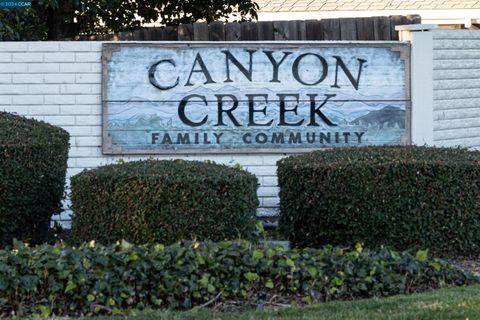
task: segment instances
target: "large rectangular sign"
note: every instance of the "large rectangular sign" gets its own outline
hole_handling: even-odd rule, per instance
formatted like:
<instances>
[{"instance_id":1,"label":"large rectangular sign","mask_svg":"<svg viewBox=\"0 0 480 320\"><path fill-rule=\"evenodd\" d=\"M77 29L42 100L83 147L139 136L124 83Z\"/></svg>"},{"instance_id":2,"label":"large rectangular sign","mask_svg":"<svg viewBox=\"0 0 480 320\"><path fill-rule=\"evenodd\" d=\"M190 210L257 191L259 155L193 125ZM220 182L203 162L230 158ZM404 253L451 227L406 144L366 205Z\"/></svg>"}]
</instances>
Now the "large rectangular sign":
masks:
<instances>
[{"instance_id":1,"label":"large rectangular sign","mask_svg":"<svg viewBox=\"0 0 480 320\"><path fill-rule=\"evenodd\" d=\"M295 152L327 147L396 144L409 142L409 109L410 103L409 76L409 44L395 42L347 43L324 42L272 43L215 42L211 43L106 43L103 47L103 153L111 154L193 153Z\"/></svg>"}]
</instances>

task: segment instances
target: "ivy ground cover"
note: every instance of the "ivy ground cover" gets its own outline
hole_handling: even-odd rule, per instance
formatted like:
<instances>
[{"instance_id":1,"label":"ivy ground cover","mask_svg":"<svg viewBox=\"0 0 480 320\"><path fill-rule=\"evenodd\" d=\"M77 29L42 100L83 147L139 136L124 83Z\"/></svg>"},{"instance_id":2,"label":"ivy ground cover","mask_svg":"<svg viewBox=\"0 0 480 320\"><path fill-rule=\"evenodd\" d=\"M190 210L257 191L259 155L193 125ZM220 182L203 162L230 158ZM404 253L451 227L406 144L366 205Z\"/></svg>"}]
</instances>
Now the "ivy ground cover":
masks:
<instances>
[{"instance_id":1,"label":"ivy ground cover","mask_svg":"<svg viewBox=\"0 0 480 320\"><path fill-rule=\"evenodd\" d=\"M260 311L236 312L215 312L211 310L197 309L187 312L165 311L148 311L133 313L127 319L134 320L225 320L274 320L278 319L287 320L299 319L308 320L333 320L344 319L367 320L430 320L477 319L480 312L480 285L469 286L437 290L432 292L383 298L374 298L355 301L338 301L318 304L306 307L277 308ZM102 320L123 319L120 317L101 316L92 318L85 318L91 320Z\"/></svg>"},{"instance_id":2,"label":"ivy ground cover","mask_svg":"<svg viewBox=\"0 0 480 320\"><path fill-rule=\"evenodd\" d=\"M116 315L125 314L134 310L172 308L184 310L207 305L213 307L217 304L235 301L248 305L271 300L273 296L282 296L296 303L305 304L334 300L379 297L418 292L441 287L471 284L479 281L472 274L461 271L443 260L430 257L427 251L410 252L397 252L384 248L374 251L367 250L358 245L353 250L327 246L320 249L301 249L285 250L280 247L260 246L244 241L229 241L216 243L178 243L166 247L159 245L135 246L125 242L109 246L101 246L90 243L76 248L64 245L43 245L31 248L19 243L12 249L0 250L0 316L32 316L36 317L97 315L101 314Z\"/></svg>"}]
</instances>

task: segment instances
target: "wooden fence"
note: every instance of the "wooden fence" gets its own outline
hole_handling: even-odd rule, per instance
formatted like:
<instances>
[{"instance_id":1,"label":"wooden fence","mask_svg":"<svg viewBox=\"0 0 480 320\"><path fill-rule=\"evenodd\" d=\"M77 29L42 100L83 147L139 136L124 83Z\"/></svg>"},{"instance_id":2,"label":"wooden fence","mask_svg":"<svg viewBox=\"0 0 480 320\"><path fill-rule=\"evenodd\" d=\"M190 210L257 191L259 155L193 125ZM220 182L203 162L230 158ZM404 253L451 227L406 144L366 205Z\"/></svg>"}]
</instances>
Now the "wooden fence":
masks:
<instances>
[{"instance_id":1,"label":"wooden fence","mask_svg":"<svg viewBox=\"0 0 480 320\"><path fill-rule=\"evenodd\" d=\"M140 29L133 32L121 32L117 34L105 35L79 36L75 40L142 41L238 41L273 40L277 41L288 40L398 40L398 32L394 30L396 25L414 24L421 23L421 17L417 15L410 16L371 17L361 18L348 18L313 20L275 21L244 22L240 23L233 22L229 23L219 22L186 24L178 26L157 27Z\"/></svg>"}]
</instances>

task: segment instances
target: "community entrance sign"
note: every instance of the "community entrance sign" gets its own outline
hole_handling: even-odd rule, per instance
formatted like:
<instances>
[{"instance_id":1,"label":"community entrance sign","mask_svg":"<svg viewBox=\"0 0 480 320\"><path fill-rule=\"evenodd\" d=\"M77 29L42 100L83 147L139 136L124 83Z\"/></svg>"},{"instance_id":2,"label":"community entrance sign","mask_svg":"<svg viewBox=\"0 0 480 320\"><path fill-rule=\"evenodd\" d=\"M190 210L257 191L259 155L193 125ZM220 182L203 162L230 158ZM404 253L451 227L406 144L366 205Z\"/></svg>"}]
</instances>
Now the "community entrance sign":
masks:
<instances>
[{"instance_id":1,"label":"community entrance sign","mask_svg":"<svg viewBox=\"0 0 480 320\"><path fill-rule=\"evenodd\" d=\"M316 148L406 143L409 138L409 108L410 104L409 75L409 45L397 42L347 43L306 42L294 43L218 43L106 43L103 47L103 152L107 154L151 153L298 152Z\"/></svg>"}]
</instances>

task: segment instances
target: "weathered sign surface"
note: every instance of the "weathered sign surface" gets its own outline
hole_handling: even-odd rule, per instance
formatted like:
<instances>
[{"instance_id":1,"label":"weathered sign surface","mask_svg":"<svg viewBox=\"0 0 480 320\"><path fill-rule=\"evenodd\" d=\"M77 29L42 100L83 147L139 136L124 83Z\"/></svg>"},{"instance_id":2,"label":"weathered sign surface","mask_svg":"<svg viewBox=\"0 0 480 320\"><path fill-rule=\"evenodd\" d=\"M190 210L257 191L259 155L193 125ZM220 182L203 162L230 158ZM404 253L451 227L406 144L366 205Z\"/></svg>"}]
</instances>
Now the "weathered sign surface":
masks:
<instances>
[{"instance_id":1,"label":"weathered sign surface","mask_svg":"<svg viewBox=\"0 0 480 320\"><path fill-rule=\"evenodd\" d=\"M123 43L106 43L103 49L103 152L110 154L124 153L279 152L293 152L309 150L314 148L407 143L409 134L409 48L407 44L389 42L383 43L242 43L161 43L157 44Z\"/></svg>"}]
</instances>

